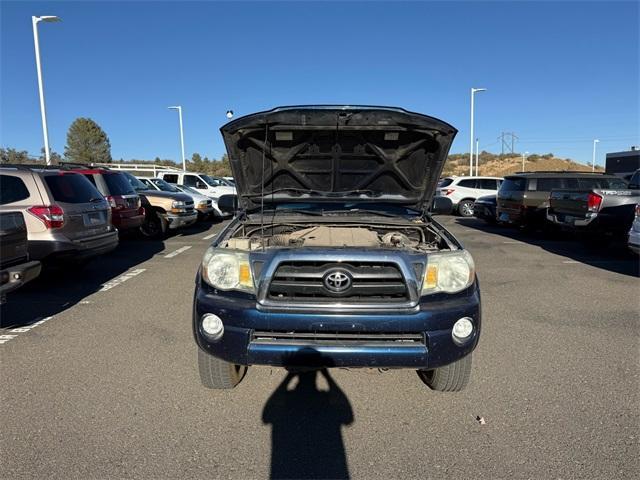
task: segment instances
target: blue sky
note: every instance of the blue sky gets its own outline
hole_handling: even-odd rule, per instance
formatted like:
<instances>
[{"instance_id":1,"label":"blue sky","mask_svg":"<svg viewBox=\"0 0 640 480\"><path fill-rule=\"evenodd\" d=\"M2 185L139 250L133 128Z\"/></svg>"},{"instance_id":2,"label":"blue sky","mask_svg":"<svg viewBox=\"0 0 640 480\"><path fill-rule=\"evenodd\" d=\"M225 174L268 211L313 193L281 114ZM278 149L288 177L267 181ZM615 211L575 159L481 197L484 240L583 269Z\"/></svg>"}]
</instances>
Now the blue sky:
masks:
<instances>
[{"instance_id":1,"label":"blue sky","mask_svg":"<svg viewBox=\"0 0 640 480\"><path fill-rule=\"evenodd\" d=\"M218 158L225 150L218 130L229 107L240 115L282 105L332 103L394 105L442 118L460 129L452 152L469 152L469 87L489 88L476 97L476 130L481 149L500 152L497 138L502 131L515 132L521 139L516 151L548 152L586 162L591 160L592 138L600 138L599 162L607 151L619 151L640 143L639 50L639 2L424 2L402 3L148 2L1 2L0 145L38 153L42 145L31 15L59 15L62 23L39 25L51 146L62 154L69 125L78 116L92 117L110 136L113 158L180 158L177 114L165 107L177 104L183 105L187 156L195 152Z\"/></svg>"}]
</instances>

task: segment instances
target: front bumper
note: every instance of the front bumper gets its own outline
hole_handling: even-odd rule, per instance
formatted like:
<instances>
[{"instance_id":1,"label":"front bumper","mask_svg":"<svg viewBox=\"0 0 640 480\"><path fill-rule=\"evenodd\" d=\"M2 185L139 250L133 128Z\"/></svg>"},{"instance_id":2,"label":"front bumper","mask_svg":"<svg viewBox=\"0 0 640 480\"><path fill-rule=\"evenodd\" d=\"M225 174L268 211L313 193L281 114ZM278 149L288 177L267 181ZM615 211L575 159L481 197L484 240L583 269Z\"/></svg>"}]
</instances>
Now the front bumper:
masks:
<instances>
[{"instance_id":1,"label":"front bumper","mask_svg":"<svg viewBox=\"0 0 640 480\"><path fill-rule=\"evenodd\" d=\"M193 330L196 342L203 351L234 364L253 365L328 367L357 367L430 369L449 364L471 353L479 340L481 325L480 296L477 281L467 290L454 295L438 294L423 298L415 311L404 313L361 312L341 313L277 311L273 309L266 311L258 309L255 297L236 292L219 295L199 280L195 293L193 315ZM206 313L212 313L220 317L224 324L224 334L220 340L211 342L201 327L201 318ZM451 332L454 322L463 317L470 317L474 323L474 333L464 345L460 346L453 342ZM419 334L421 341L381 341L387 337L402 337L410 334ZM295 339L269 338L268 332L276 332L281 335L301 334ZM338 340L330 342L320 339L327 334L336 334Z\"/></svg>"},{"instance_id":2,"label":"front bumper","mask_svg":"<svg viewBox=\"0 0 640 480\"><path fill-rule=\"evenodd\" d=\"M175 229L191 225L197 221L198 215L197 209L192 212L183 214L172 214L170 213L165 215L165 219L167 223L168 229Z\"/></svg>"},{"instance_id":3,"label":"front bumper","mask_svg":"<svg viewBox=\"0 0 640 480\"><path fill-rule=\"evenodd\" d=\"M0 295L2 296L20 287L26 283L36 278L40 274L41 268L41 263L38 261L30 261L4 269L0 273Z\"/></svg>"}]
</instances>

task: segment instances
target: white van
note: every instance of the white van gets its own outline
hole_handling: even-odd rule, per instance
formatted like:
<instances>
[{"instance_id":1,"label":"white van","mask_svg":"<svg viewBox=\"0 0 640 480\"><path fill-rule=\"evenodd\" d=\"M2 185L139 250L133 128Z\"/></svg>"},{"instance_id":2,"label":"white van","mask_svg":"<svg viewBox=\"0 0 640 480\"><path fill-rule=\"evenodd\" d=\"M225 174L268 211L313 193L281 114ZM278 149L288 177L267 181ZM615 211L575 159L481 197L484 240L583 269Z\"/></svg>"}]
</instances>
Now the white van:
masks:
<instances>
[{"instance_id":1,"label":"white van","mask_svg":"<svg viewBox=\"0 0 640 480\"><path fill-rule=\"evenodd\" d=\"M217 199L223 195L231 194L236 195L235 187L229 185L222 179L201 173L168 171L159 171L157 177L162 179L171 184L185 185L194 189L198 192L211 198Z\"/></svg>"}]
</instances>

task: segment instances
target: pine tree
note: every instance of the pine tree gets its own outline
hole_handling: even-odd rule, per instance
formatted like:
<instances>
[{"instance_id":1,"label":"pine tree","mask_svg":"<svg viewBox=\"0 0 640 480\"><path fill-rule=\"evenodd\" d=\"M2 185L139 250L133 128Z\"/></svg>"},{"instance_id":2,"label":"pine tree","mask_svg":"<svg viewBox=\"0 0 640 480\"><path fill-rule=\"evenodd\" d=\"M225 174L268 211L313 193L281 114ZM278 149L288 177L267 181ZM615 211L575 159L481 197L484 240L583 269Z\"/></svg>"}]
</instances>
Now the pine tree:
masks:
<instances>
[{"instance_id":1,"label":"pine tree","mask_svg":"<svg viewBox=\"0 0 640 480\"><path fill-rule=\"evenodd\" d=\"M65 160L78 163L110 163L112 160L110 149L110 143L106 134L98 124L89 118L78 118L70 125L67 137L67 144L65 147Z\"/></svg>"}]
</instances>

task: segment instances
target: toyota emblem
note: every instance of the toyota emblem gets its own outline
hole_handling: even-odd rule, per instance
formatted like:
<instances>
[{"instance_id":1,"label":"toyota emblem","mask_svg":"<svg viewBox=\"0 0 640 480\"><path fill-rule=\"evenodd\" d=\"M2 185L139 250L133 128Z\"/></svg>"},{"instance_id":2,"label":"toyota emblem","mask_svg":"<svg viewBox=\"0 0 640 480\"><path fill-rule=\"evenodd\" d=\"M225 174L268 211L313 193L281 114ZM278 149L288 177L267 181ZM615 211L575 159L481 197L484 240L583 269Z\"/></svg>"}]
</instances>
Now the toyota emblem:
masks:
<instances>
[{"instance_id":1,"label":"toyota emblem","mask_svg":"<svg viewBox=\"0 0 640 480\"><path fill-rule=\"evenodd\" d=\"M342 293L346 291L351 288L352 282L352 278L349 272L345 270L341 269L331 269L324 277L323 282L326 289L332 292L337 293Z\"/></svg>"}]
</instances>

